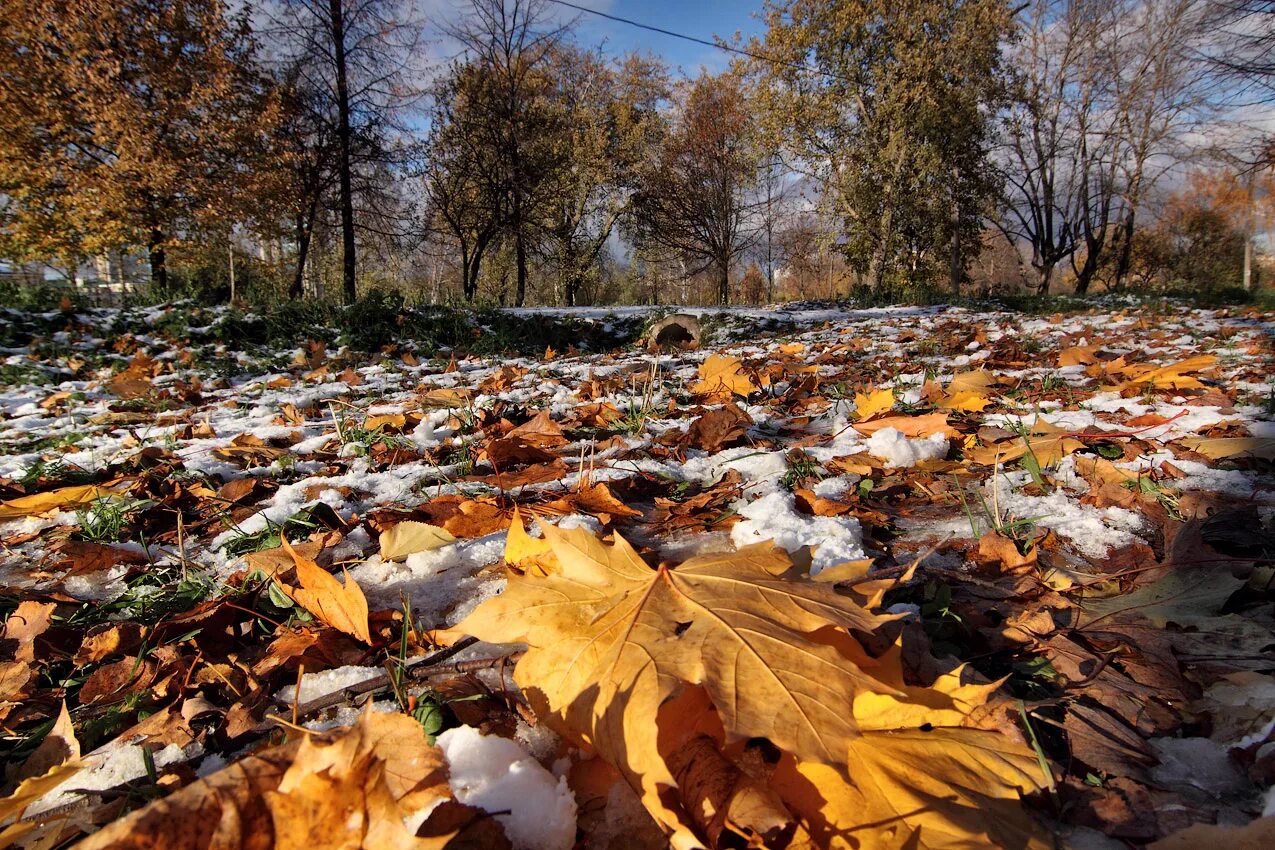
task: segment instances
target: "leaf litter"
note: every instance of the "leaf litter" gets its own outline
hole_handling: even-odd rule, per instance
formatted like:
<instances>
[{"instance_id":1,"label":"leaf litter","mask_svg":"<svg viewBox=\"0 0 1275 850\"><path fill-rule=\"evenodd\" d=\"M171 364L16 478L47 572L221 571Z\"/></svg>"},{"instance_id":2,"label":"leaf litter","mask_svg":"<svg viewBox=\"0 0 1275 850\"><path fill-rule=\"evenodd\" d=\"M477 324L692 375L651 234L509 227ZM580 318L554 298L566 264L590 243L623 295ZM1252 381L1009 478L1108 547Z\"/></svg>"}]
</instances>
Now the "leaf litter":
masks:
<instances>
[{"instance_id":1,"label":"leaf litter","mask_svg":"<svg viewBox=\"0 0 1275 850\"><path fill-rule=\"evenodd\" d=\"M728 311L715 314L698 348L657 354L634 347L500 360L398 345L370 354L316 343L281 352L167 336L165 306L134 314L62 315L58 344L8 352L56 382L0 386L0 575L5 603L0 708L7 762L0 846L49 847L755 847L1200 846L1204 841L1263 842L1275 769L1275 652L1272 319L1263 313L1117 303L1045 318L962 309Z\"/></svg>"}]
</instances>

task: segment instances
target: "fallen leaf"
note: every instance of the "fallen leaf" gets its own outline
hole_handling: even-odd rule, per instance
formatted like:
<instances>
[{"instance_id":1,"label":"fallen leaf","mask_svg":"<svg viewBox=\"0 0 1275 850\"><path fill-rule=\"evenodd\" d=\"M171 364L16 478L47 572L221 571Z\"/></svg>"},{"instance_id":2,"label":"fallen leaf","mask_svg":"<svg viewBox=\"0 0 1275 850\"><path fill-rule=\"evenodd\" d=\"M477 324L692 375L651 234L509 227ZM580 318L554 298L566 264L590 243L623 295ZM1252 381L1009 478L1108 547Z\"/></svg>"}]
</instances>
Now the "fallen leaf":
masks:
<instances>
[{"instance_id":1,"label":"fallen leaf","mask_svg":"<svg viewBox=\"0 0 1275 850\"><path fill-rule=\"evenodd\" d=\"M1066 431L1042 419L1038 419L1025 437L1016 435L1009 439L979 448L967 451L967 457L973 462L989 466L998 463L1005 464L1023 457L1030 451L1042 468L1055 466L1064 457L1084 447L1084 443L1068 435Z\"/></svg>"},{"instance_id":2,"label":"fallen leaf","mask_svg":"<svg viewBox=\"0 0 1275 850\"><path fill-rule=\"evenodd\" d=\"M22 780L11 794L0 800L0 848L8 847L39 826L37 821L18 821L23 812L34 802L75 775L80 769L80 764L74 760L54 767L42 775Z\"/></svg>"},{"instance_id":3,"label":"fallen leaf","mask_svg":"<svg viewBox=\"0 0 1275 850\"><path fill-rule=\"evenodd\" d=\"M538 575L545 575L558 570L557 560L547 538L532 538L526 531L519 508L515 507L510 526L506 538L503 557L506 563L512 568L520 572Z\"/></svg>"},{"instance_id":4,"label":"fallen leaf","mask_svg":"<svg viewBox=\"0 0 1275 850\"><path fill-rule=\"evenodd\" d=\"M746 397L756 391L757 387L749 377L742 371L743 367L740 359L716 354L706 359L700 366L698 372L700 381L691 387L691 392L696 395L730 394Z\"/></svg>"},{"instance_id":5,"label":"fallen leaf","mask_svg":"<svg viewBox=\"0 0 1275 850\"><path fill-rule=\"evenodd\" d=\"M862 422L887 411L893 407L895 400L894 390L890 388L883 389L871 389L865 393L856 392L854 400L855 406L854 412L857 421Z\"/></svg>"},{"instance_id":6,"label":"fallen leaf","mask_svg":"<svg viewBox=\"0 0 1275 850\"><path fill-rule=\"evenodd\" d=\"M88 506L100 499L118 495L115 491L98 485L78 485L11 499L0 503L0 520L15 518L39 514L55 510Z\"/></svg>"},{"instance_id":7,"label":"fallen leaf","mask_svg":"<svg viewBox=\"0 0 1275 850\"><path fill-rule=\"evenodd\" d=\"M752 418L736 404L730 403L712 410L708 410L693 421L682 438L682 444L715 453L724 448L737 444L744 439L753 422Z\"/></svg>"},{"instance_id":8,"label":"fallen leaf","mask_svg":"<svg viewBox=\"0 0 1275 850\"><path fill-rule=\"evenodd\" d=\"M1212 459L1222 459L1234 457L1253 457L1269 460L1275 459L1275 438L1239 437L1219 438L1186 437L1177 442L1189 449Z\"/></svg>"},{"instance_id":9,"label":"fallen leaf","mask_svg":"<svg viewBox=\"0 0 1275 850\"><path fill-rule=\"evenodd\" d=\"M280 544L293 560L300 588L294 588L280 582L280 586L287 595L321 621L368 644L372 643L369 626L369 613L366 598L356 582L344 571L345 580L343 584L313 561L301 555L283 537Z\"/></svg>"},{"instance_id":10,"label":"fallen leaf","mask_svg":"<svg viewBox=\"0 0 1275 850\"><path fill-rule=\"evenodd\" d=\"M428 743L422 725L404 714L372 712L369 708L354 725L243 757L218 771L109 824L77 845L78 850L323 850L442 850L450 837L417 838L407 831L403 820L450 798L442 752Z\"/></svg>"},{"instance_id":11,"label":"fallen leaf","mask_svg":"<svg viewBox=\"0 0 1275 850\"><path fill-rule=\"evenodd\" d=\"M29 663L35 660L34 640L48 630L56 605L52 603L42 603L31 600L27 600L20 603L6 620L3 633L4 639L17 642L13 655L14 660Z\"/></svg>"},{"instance_id":12,"label":"fallen leaf","mask_svg":"<svg viewBox=\"0 0 1275 850\"><path fill-rule=\"evenodd\" d=\"M824 764L794 763L783 758L771 784L794 810L802 814L814 841L808 847L848 850L855 848L911 848L919 850L995 847L1043 850L1054 845L1021 806L1020 797L1043 786L1044 778L1034 752L996 732L959 728L936 728L929 730L867 731L849 746L848 776Z\"/></svg>"},{"instance_id":13,"label":"fallen leaf","mask_svg":"<svg viewBox=\"0 0 1275 850\"><path fill-rule=\"evenodd\" d=\"M865 422L856 422L854 428L864 435L870 435L884 428L893 428L908 437L923 437L938 433L942 433L949 437L960 437L959 432L947 424L947 415L942 412L916 416L892 416Z\"/></svg>"},{"instance_id":14,"label":"fallen leaf","mask_svg":"<svg viewBox=\"0 0 1275 850\"><path fill-rule=\"evenodd\" d=\"M1204 384L1188 373L1198 372L1217 364L1216 355L1199 355L1161 367L1156 367L1144 364L1130 364L1118 369L1110 369L1128 376L1128 380L1114 388L1121 389L1132 386L1149 386L1156 389L1164 388L1173 389L1193 389L1204 388Z\"/></svg>"},{"instance_id":15,"label":"fallen leaf","mask_svg":"<svg viewBox=\"0 0 1275 850\"><path fill-rule=\"evenodd\" d=\"M385 561L400 561L415 553L437 549L455 542L457 538L445 529L428 523L408 520L391 526L380 533L379 542L381 558Z\"/></svg>"},{"instance_id":16,"label":"fallen leaf","mask_svg":"<svg viewBox=\"0 0 1275 850\"><path fill-rule=\"evenodd\" d=\"M1275 845L1275 817L1260 817L1242 826L1231 826L1207 824L1195 824L1147 845L1147 850L1199 850L1222 847L1228 850L1267 850Z\"/></svg>"},{"instance_id":17,"label":"fallen leaf","mask_svg":"<svg viewBox=\"0 0 1275 850\"><path fill-rule=\"evenodd\" d=\"M81 749L64 699L54 724L37 747L16 771L13 778L24 780L43 775L63 764L77 762L81 755Z\"/></svg>"},{"instance_id":18,"label":"fallen leaf","mask_svg":"<svg viewBox=\"0 0 1275 850\"><path fill-rule=\"evenodd\" d=\"M609 547L582 528L563 531L546 524L543 528L561 569L545 577L512 576L504 594L484 603L455 629L492 642L529 644L513 675L537 712L565 734L588 745L622 771L653 814L672 830L686 831L685 820L661 801L661 789L675 786L675 778L658 747L658 730L650 724L661 704L685 688L698 685L708 694L729 738L763 737L806 761L839 763L858 728L846 709L859 691L906 693L874 677L875 665L848 632L869 631L892 618L870 614L829 585L787 578L794 565L786 553L764 543L727 554L695 557L674 569L649 567L619 534ZM835 646L812 637L830 628L842 630Z\"/></svg>"},{"instance_id":19,"label":"fallen leaf","mask_svg":"<svg viewBox=\"0 0 1275 850\"><path fill-rule=\"evenodd\" d=\"M965 412L980 412L993 402L982 394L976 391L965 390L947 395L940 399L936 405L940 408Z\"/></svg>"}]
</instances>

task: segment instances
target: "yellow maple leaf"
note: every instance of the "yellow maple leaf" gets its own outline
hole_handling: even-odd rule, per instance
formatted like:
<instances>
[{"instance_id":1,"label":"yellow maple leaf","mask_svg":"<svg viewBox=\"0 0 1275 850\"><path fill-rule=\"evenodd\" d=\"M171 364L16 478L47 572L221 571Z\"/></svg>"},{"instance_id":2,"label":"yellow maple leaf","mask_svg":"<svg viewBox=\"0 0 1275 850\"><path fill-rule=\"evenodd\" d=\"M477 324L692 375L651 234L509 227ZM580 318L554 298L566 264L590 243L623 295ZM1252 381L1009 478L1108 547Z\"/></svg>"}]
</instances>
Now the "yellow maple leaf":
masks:
<instances>
[{"instance_id":1,"label":"yellow maple leaf","mask_svg":"<svg viewBox=\"0 0 1275 850\"><path fill-rule=\"evenodd\" d=\"M1213 355L1197 355L1159 368L1145 364L1130 364L1116 370L1109 367L1109 371L1116 371L1128 376L1128 380L1114 388L1121 389L1131 386L1174 389L1193 389L1204 388L1204 384L1188 373L1198 372L1216 364L1218 358Z\"/></svg>"},{"instance_id":2,"label":"yellow maple leaf","mask_svg":"<svg viewBox=\"0 0 1275 850\"><path fill-rule=\"evenodd\" d=\"M715 354L706 359L700 366L698 372L700 381L691 388L691 392L696 395L709 395L725 393L746 397L758 389L754 382L742 371L743 367L740 359Z\"/></svg>"},{"instance_id":3,"label":"yellow maple leaf","mask_svg":"<svg viewBox=\"0 0 1275 850\"><path fill-rule=\"evenodd\" d=\"M1057 363L1058 367L1065 367L1079 365L1089 365L1099 363L1096 352L1100 347L1098 344L1088 346L1075 346L1061 350L1058 354Z\"/></svg>"},{"instance_id":4,"label":"yellow maple leaf","mask_svg":"<svg viewBox=\"0 0 1275 850\"><path fill-rule=\"evenodd\" d=\"M102 498L117 495L113 490L97 485L77 485L11 499L0 503L0 520L16 518L44 513L52 510L87 506Z\"/></svg>"},{"instance_id":5,"label":"yellow maple leaf","mask_svg":"<svg viewBox=\"0 0 1275 850\"><path fill-rule=\"evenodd\" d=\"M980 412L993 402L977 391L964 390L945 396L935 405L942 409L946 409L969 412Z\"/></svg>"},{"instance_id":6,"label":"yellow maple leaf","mask_svg":"<svg viewBox=\"0 0 1275 850\"><path fill-rule=\"evenodd\" d=\"M559 563L559 572L541 578L512 576L505 593L484 603L454 629L493 642L529 645L513 676L537 711L563 734L590 747L622 771L652 813L670 829L685 830L678 816L661 802L660 790L677 784L660 753L653 719L662 704L685 686L702 685L716 707L729 736L766 738L781 748L813 761L838 761L857 729L845 709L861 689L888 689L870 673L874 663L847 634L853 657L811 635L826 628L867 631L894 618L870 614L826 584L792 580L783 575L794 566L785 552L763 543L733 553L700 556L674 569L651 569L620 535L608 546L583 529L560 530L546 524L543 530Z\"/></svg>"},{"instance_id":7,"label":"yellow maple leaf","mask_svg":"<svg viewBox=\"0 0 1275 850\"><path fill-rule=\"evenodd\" d=\"M6 847L22 838L40 826L38 821L18 821L22 814L31 804L59 786L78 772L83 766L76 758L63 763L52 767L46 772L40 775L24 779L11 794L0 799L0 832L0 847Z\"/></svg>"},{"instance_id":8,"label":"yellow maple leaf","mask_svg":"<svg viewBox=\"0 0 1275 850\"><path fill-rule=\"evenodd\" d=\"M929 841L951 823L980 835L992 816L1021 827L1023 814L1009 812L1010 789L1036 787L1023 772L1037 768L1034 754L997 733L958 729L946 733L917 732L921 724L962 722L972 707L982 704L995 685L960 685L960 670L929 689L905 685L898 649L873 659L853 637L893 618L871 613L828 584L804 580L787 554L766 544L691 559L677 567L652 569L619 534L609 546L580 528L566 531L544 527L560 570L545 577L512 576L504 594L483 604L454 629L491 642L528 644L513 676L538 714L567 738L595 752L621 772L678 847L702 846L695 832L713 832L725 818L735 825L780 827L796 813L794 847L813 837L818 846L880 846L920 838L919 847L958 846ZM764 737L778 747L790 769L778 794L741 776L725 757L724 742ZM933 770L920 770L925 741L940 744ZM722 795L706 801L701 795L707 776L723 780ZM883 763L892 760L929 775L916 777ZM875 770L882 770L890 788L875 786ZM845 837L841 845L830 842L832 827Z\"/></svg>"},{"instance_id":9,"label":"yellow maple leaf","mask_svg":"<svg viewBox=\"0 0 1275 850\"><path fill-rule=\"evenodd\" d=\"M855 417L860 422L870 419L892 408L895 401L894 389L890 388L883 389L870 389L865 393L855 392Z\"/></svg>"},{"instance_id":10,"label":"yellow maple leaf","mask_svg":"<svg viewBox=\"0 0 1275 850\"><path fill-rule=\"evenodd\" d=\"M293 560L300 588L294 588L279 581L283 592L325 624L371 645L368 604L360 587L344 569L344 584L313 561L298 553L285 538L281 538L281 545Z\"/></svg>"},{"instance_id":11,"label":"yellow maple leaf","mask_svg":"<svg viewBox=\"0 0 1275 850\"><path fill-rule=\"evenodd\" d=\"M379 539L380 554L384 561L400 561L412 554L437 549L455 542L456 538L444 528L427 523L408 520L396 524L381 532Z\"/></svg>"},{"instance_id":12,"label":"yellow maple leaf","mask_svg":"<svg viewBox=\"0 0 1275 850\"><path fill-rule=\"evenodd\" d=\"M1189 437L1178 441L1189 449L1212 459L1222 459L1240 456L1260 458L1268 460L1275 459L1275 438L1240 437L1216 438Z\"/></svg>"},{"instance_id":13,"label":"yellow maple leaf","mask_svg":"<svg viewBox=\"0 0 1275 850\"><path fill-rule=\"evenodd\" d=\"M949 396L961 393L968 392L986 396L997 381L996 377L987 371L979 370L973 370L955 375L946 388Z\"/></svg>"},{"instance_id":14,"label":"yellow maple leaf","mask_svg":"<svg viewBox=\"0 0 1275 850\"><path fill-rule=\"evenodd\" d=\"M545 575L558 570L557 561L546 538L532 538L526 531L519 508L515 506L509 529L507 533L503 557L507 564L516 571L536 575Z\"/></svg>"},{"instance_id":15,"label":"yellow maple leaf","mask_svg":"<svg viewBox=\"0 0 1275 850\"><path fill-rule=\"evenodd\" d=\"M975 463L988 465L1009 463L1022 457L1030 450L1042 468L1053 466L1060 462L1062 458L1084 447L1084 442L1067 435L1067 431L1039 418L1026 436L1017 436L967 452L967 457Z\"/></svg>"},{"instance_id":16,"label":"yellow maple leaf","mask_svg":"<svg viewBox=\"0 0 1275 850\"><path fill-rule=\"evenodd\" d=\"M823 850L895 850L968 850L979 847L1014 847L1023 850L1043 850L1054 845L1021 807L1021 795L1041 788L1043 777L1034 752L998 733L976 729L937 727L925 730L866 731L849 746L847 772L825 765L781 759L770 783L795 813L802 816L811 838L805 847Z\"/></svg>"}]
</instances>

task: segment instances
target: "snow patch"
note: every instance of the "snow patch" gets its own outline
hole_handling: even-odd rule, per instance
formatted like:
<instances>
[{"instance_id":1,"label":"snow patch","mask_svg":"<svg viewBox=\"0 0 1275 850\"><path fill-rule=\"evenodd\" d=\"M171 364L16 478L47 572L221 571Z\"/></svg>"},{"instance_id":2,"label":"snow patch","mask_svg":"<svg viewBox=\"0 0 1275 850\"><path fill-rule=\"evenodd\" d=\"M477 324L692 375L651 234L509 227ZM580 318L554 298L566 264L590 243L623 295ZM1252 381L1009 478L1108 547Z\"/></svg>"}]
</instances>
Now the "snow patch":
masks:
<instances>
[{"instance_id":1,"label":"snow patch","mask_svg":"<svg viewBox=\"0 0 1275 850\"><path fill-rule=\"evenodd\" d=\"M842 517L822 517L803 514L797 511L793 494L783 491L775 491L739 508L738 513L745 518L731 529L731 540L740 547L768 540L787 551L793 552L804 546L814 547L811 570L812 575L829 566L867 557L862 544L862 529L858 519Z\"/></svg>"},{"instance_id":2,"label":"snow patch","mask_svg":"<svg viewBox=\"0 0 1275 850\"><path fill-rule=\"evenodd\" d=\"M946 456L949 446L948 439L941 433L936 433L923 438L909 438L890 426L874 432L867 442L867 449L870 454L884 461L887 467L904 468L913 467L924 461L940 459Z\"/></svg>"},{"instance_id":3,"label":"snow patch","mask_svg":"<svg viewBox=\"0 0 1275 850\"><path fill-rule=\"evenodd\" d=\"M472 727L462 726L442 732L436 742L447 757L451 787L458 801L493 813L513 845L520 850L570 850L575 840L577 807L565 778L556 778L536 761L517 743L506 738L483 735Z\"/></svg>"}]
</instances>

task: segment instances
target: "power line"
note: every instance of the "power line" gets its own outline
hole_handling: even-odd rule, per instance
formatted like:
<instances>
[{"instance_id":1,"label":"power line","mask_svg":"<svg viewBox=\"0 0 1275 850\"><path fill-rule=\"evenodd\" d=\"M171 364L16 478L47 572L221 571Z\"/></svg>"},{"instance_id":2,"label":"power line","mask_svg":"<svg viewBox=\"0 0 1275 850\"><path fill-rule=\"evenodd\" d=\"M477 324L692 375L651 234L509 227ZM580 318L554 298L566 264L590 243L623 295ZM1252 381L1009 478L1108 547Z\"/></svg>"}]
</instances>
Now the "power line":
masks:
<instances>
[{"instance_id":1,"label":"power line","mask_svg":"<svg viewBox=\"0 0 1275 850\"><path fill-rule=\"evenodd\" d=\"M838 75L799 63L778 59L716 41L712 41L647 24L575 4L566 0L547 0L549 2L630 26L743 56L776 65L845 82L850 81Z\"/></svg>"}]
</instances>

